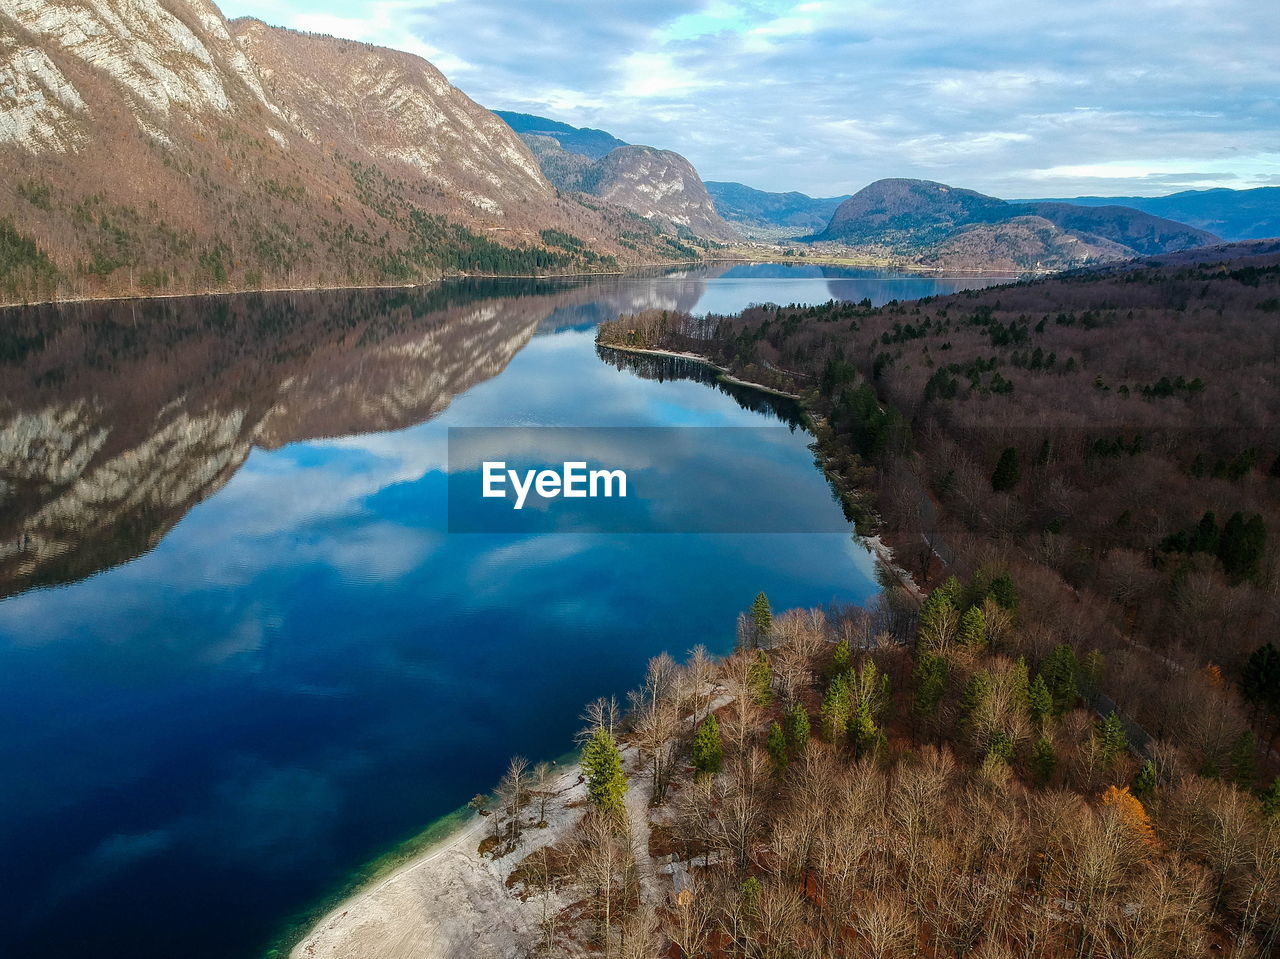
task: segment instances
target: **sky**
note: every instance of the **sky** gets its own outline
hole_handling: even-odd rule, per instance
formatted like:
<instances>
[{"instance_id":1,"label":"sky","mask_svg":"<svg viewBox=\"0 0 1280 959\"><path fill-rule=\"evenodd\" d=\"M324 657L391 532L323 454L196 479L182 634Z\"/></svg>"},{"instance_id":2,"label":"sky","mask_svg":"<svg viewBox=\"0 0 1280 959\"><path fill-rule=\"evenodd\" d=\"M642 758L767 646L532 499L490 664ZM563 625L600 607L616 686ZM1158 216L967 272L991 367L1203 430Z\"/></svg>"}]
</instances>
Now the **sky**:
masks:
<instances>
[{"instance_id":1,"label":"sky","mask_svg":"<svg viewBox=\"0 0 1280 959\"><path fill-rule=\"evenodd\" d=\"M877 178L899 176L934 179L1008 198L1102 195L1161 195L1186 189L1280 185L1280 4L1272 0L1020 0L898 0L770 0L736 3L716 0L225 0L224 13L383 45L423 55L485 107L533 113L607 131L627 141L674 150L690 158L705 180L736 180L761 189L828 196L854 192Z\"/></svg>"}]
</instances>

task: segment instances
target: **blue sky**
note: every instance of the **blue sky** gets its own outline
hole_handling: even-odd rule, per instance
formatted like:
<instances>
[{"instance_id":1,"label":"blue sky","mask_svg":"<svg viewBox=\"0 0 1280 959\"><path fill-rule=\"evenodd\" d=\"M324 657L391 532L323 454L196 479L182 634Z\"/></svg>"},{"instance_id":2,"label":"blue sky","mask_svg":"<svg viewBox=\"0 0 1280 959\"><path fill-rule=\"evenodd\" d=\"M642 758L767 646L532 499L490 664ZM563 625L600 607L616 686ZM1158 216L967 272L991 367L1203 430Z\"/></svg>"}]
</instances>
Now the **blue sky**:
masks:
<instances>
[{"instance_id":1,"label":"blue sky","mask_svg":"<svg viewBox=\"0 0 1280 959\"><path fill-rule=\"evenodd\" d=\"M685 0L226 0L225 13L406 49L432 60L452 82L485 106L540 114L683 153L706 179L737 180L759 188L835 196L885 176L926 177L1009 197L1109 194L1158 195L1184 189L1280 185L1280 5L1272 0L1138 0L1126 3L1060 0L913 2L829 0L743 2Z\"/></svg>"}]
</instances>

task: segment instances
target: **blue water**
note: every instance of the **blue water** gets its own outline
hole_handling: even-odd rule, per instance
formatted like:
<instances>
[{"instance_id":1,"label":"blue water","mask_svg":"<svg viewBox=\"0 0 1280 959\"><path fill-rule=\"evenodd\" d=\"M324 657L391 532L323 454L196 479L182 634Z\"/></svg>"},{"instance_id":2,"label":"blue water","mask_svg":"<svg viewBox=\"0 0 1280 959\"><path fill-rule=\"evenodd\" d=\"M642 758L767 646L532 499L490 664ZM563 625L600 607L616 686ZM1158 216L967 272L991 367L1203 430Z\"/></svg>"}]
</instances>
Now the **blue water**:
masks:
<instances>
[{"instance_id":1,"label":"blue water","mask_svg":"<svg viewBox=\"0 0 1280 959\"><path fill-rule=\"evenodd\" d=\"M751 409L705 382L648 379L598 358L591 328L601 319L648 306L729 312L760 301L888 300L983 285L983 280L926 279L810 267L709 268L671 276L461 284L430 293L372 292L189 300L7 313L0 384L0 684L0 884L10 912L0 927L0 955L250 958L267 945L289 917L337 889L354 869L492 784L513 752L546 759L567 749L584 701L631 687L656 652L730 648L736 613L763 589L777 607L864 602L876 589L871 558L849 533L750 535L448 535L444 510L446 428L453 426L754 426L785 423L787 410ZM799 433L779 467L779 483L839 514Z\"/></svg>"}]
</instances>

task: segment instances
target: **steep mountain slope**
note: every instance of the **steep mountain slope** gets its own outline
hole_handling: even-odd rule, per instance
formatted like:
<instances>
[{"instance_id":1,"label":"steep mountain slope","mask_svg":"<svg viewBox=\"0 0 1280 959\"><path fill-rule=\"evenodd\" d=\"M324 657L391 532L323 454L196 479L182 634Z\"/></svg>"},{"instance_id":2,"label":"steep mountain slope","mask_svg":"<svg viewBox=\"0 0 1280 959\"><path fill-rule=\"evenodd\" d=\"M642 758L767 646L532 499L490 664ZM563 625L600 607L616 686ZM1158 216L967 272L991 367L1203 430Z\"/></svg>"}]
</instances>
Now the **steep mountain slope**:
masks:
<instances>
[{"instance_id":1,"label":"steep mountain slope","mask_svg":"<svg viewBox=\"0 0 1280 959\"><path fill-rule=\"evenodd\" d=\"M1264 187L1245 190L1234 190L1222 188L1198 191L1186 191L1160 197L1109 197L1089 196L1048 201L1019 201L1031 203L1057 202L1086 207L1121 205L1184 223L1213 233L1229 241L1275 237L1280 236L1280 187Z\"/></svg>"},{"instance_id":2,"label":"steep mountain slope","mask_svg":"<svg viewBox=\"0 0 1280 959\"><path fill-rule=\"evenodd\" d=\"M0 181L0 300L30 297L424 280L450 272L538 272L584 269L618 258L662 256L656 231L615 210L558 196L511 129L455 88L428 62L408 54L334 38L304 35L247 20L228 23L209 0L0 0L0 168L12 172Z\"/></svg>"},{"instance_id":3,"label":"steep mountain slope","mask_svg":"<svg viewBox=\"0 0 1280 959\"><path fill-rule=\"evenodd\" d=\"M793 235L818 232L826 227L838 206L851 197L847 195L830 198L814 198L798 192L775 193L758 190L737 182L704 181L719 213L727 220L750 231L796 231Z\"/></svg>"},{"instance_id":4,"label":"steep mountain slope","mask_svg":"<svg viewBox=\"0 0 1280 959\"><path fill-rule=\"evenodd\" d=\"M561 191L589 194L631 211L652 222L681 233L714 240L729 241L739 238L737 231L721 217L696 170L684 157L676 153L645 146L629 145L617 148L597 160L566 150L553 137L522 134L546 177Z\"/></svg>"},{"instance_id":5,"label":"steep mountain slope","mask_svg":"<svg viewBox=\"0 0 1280 959\"><path fill-rule=\"evenodd\" d=\"M667 229L702 238L723 241L739 239L739 232L719 214L703 181L689 161L677 153L644 146L627 144L602 131L577 128L546 118L529 115L498 112L527 143L547 179L560 191L585 193L609 201Z\"/></svg>"},{"instance_id":6,"label":"steep mountain slope","mask_svg":"<svg viewBox=\"0 0 1280 959\"><path fill-rule=\"evenodd\" d=\"M517 133L530 135L550 137L567 151L594 159L600 159L615 148L630 144L602 130L590 128L580 128L544 117L516 112L496 110L494 114L505 122Z\"/></svg>"},{"instance_id":7,"label":"steep mountain slope","mask_svg":"<svg viewBox=\"0 0 1280 959\"><path fill-rule=\"evenodd\" d=\"M1007 269L1035 268L1056 269L1104 260L1132 258L1209 245L1219 241L1213 234L1131 209L1111 206L1087 208L1055 203L1014 204L970 190L959 189L931 181L890 179L871 184L839 206L826 229L811 239L855 245L875 245L940 264Z\"/></svg>"}]
</instances>

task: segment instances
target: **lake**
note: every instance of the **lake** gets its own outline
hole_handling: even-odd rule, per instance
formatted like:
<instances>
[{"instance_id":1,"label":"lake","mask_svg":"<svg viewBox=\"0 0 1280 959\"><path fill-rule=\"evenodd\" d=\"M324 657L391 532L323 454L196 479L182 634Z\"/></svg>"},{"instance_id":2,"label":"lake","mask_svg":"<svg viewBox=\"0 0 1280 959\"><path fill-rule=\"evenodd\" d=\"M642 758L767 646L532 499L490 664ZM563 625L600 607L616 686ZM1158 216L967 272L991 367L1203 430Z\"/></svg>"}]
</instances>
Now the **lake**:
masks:
<instances>
[{"instance_id":1,"label":"lake","mask_svg":"<svg viewBox=\"0 0 1280 959\"><path fill-rule=\"evenodd\" d=\"M574 427L785 426L794 416L785 404L649 365L602 361L593 343L596 323L644 308L729 312L756 302L907 299L993 283L813 266L713 266L649 276L458 282L431 289L173 299L0 311L0 817L0 859L8 916L0 931L0 954L28 957L257 957L292 916L333 894L358 867L493 785L511 754L549 759L568 750L584 702L635 686L649 657L702 644L718 654L731 649L736 615L763 589L777 608L866 602L877 590L872 558L845 527L802 431L783 433L770 481L834 518L838 533L447 533L446 442L450 427ZM751 429L729 455L750 457Z\"/></svg>"}]
</instances>

